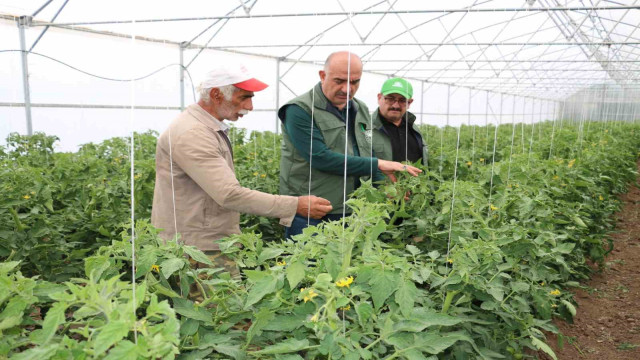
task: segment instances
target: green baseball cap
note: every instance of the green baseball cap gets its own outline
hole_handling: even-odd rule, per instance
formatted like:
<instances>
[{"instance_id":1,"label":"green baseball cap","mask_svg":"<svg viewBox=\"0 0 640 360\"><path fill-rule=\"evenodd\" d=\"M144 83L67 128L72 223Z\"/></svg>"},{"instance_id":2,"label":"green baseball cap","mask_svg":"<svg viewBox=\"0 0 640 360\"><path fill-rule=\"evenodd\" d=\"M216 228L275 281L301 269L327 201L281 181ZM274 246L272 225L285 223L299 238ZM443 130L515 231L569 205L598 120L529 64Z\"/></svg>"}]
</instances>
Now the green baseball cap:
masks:
<instances>
[{"instance_id":1,"label":"green baseball cap","mask_svg":"<svg viewBox=\"0 0 640 360\"><path fill-rule=\"evenodd\" d=\"M391 94L398 94L403 96L407 99L411 99L413 94L413 89L411 84L406 80L402 78L391 78L386 80L383 85L380 93L384 96Z\"/></svg>"}]
</instances>

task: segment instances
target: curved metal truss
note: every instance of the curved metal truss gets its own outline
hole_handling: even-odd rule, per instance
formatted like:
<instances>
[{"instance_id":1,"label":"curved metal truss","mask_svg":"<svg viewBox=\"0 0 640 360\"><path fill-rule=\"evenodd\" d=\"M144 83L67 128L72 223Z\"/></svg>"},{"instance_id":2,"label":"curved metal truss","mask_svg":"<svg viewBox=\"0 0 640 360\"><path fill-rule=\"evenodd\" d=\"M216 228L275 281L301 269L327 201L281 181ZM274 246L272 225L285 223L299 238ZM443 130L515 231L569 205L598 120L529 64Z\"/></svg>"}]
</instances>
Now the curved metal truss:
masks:
<instances>
[{"instance_id":1,"label":"curved metal truss","mask_svg":"<svg viewBox=\"0 0 640 360\"><path fill-rule=\"evenodd\" d=\"M319 3L275 0L224 0L203 8L182 9L173 16L138 18L122 13L115 19L100 18L100 6L109 7L115 2L92 3L92 19L81 18L84 3L65 0L32 0L26 7L32 14L25 16L1 15L6 20L15 19L21 27L40 27L43 33L30 45L24 44L25 53L32 51L49 27L53 27L127 38L127 26L137 25L137 39L176 45L180 50L181 58L190 51L184 66L188 68L207 49L262 56L277 59L280 84L292 68L301 63L322 64L327 53L348 49L362 56L366 71L391 76L401 76L421 82L424 93L433 84L442 84L470 89L558 102L604 85L636 93L640 87L640 7L639 0L467 0L445 2L406 0L338 0ZM159 37L158 22L164 30Z\"/></svg>"}]
</instances>

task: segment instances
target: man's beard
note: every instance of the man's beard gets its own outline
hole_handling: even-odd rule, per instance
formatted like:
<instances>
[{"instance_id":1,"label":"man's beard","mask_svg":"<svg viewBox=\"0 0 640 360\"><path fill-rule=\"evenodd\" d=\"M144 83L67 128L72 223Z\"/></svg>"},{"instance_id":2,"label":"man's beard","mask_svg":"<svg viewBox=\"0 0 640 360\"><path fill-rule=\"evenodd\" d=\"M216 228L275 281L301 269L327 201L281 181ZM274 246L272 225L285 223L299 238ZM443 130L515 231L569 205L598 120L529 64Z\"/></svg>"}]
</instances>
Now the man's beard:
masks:
<instances>
[{"instance_id":1,"label":"man's beard","mask_svg":"<svg viewBox=\"0 0 640 360\"><path fill-rule=\"evenodd\" d=\"M234 111L233 106L229 103L223 102L220 107L219 113L221 114L223 119L234 121L238 119L240 114L241 115L246 115L250 112L246 109L242 109L238 111Z\"/></svg>"}]
</instances>

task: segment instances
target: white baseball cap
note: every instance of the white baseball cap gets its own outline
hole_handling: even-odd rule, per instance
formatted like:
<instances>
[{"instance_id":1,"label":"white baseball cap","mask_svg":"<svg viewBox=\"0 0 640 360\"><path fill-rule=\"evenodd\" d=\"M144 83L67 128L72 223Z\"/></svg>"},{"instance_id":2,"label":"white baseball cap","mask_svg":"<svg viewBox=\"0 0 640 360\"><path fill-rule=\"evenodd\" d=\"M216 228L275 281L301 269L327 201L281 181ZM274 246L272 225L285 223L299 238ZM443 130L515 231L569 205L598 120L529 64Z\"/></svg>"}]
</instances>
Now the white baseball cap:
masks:
<instances>
[{"instance_id":1,"label":"white baseball cap","mask_svg":"<svg viewBox=\"0 0 640 360\"><path fill-rule=\"evenodd\" d=\"M225 64L219 66L207 73L200 85L201 88L217 88L228 85L233 85L238 88L248 91L254 92L263 90L269 86L267 84L253 77L243 64L236 63L234 64Z\"/></svg>"}]
</instances>

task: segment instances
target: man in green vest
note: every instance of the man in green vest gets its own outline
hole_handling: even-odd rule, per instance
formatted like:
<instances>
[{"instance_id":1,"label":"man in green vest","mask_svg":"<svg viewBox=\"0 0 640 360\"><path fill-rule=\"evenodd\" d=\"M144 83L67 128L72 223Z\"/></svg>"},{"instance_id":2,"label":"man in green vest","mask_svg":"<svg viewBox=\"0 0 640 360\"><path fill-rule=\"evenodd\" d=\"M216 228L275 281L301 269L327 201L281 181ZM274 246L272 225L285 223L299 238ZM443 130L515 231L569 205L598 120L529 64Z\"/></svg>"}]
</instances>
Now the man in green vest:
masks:
<instances>
[{"instance_id":1,"label":"man in green vest","mask_svg":"<svg viewBox=\"0 0 640 360\"><path fill-rule=\"evenodd\" d=\"M425 165L427 164L427 146L420 132L415 123L416 116L407 110L412 102L413 89L411 84L403 78L392 78L385 81L378 96L379 108L372 114L372 126L374 130L370 135L374 155L381 159L413 163L420 161ZM358 122L357 129L368 129L369 124Z\"/></svg>"},{"instance_id":2,"label":"man in green vest","mask_svg":"<svg viewBox=\"0 0 640 360\"><path fill-rule=\"evenodd\" d=\"M280 194L296 196L311 194L325 198L331 202L333 210L321 219L317 220L297 215L286 231L287 238L300 233L309 225L315 225L323 221L336 220L350 213L344 206L344 201L359 185L360 177L367 176L376 181L383 179L382 173L394 180L394 171L406 171L415 176L422 171L417 168L391 161L370 157L371 147L366 137L366 131L354 131L356 123L371 123L367 106L361 101L353 97L359 88L362 71L362 63L358 55L345 51L333 53L327 58L323 70L319 71L320 83L306 93L293 99L278 110L278 115L282 122L283 140L280 173Z\"/></svg>"}]
</instances>

